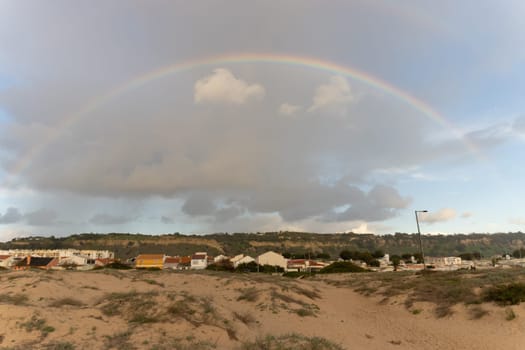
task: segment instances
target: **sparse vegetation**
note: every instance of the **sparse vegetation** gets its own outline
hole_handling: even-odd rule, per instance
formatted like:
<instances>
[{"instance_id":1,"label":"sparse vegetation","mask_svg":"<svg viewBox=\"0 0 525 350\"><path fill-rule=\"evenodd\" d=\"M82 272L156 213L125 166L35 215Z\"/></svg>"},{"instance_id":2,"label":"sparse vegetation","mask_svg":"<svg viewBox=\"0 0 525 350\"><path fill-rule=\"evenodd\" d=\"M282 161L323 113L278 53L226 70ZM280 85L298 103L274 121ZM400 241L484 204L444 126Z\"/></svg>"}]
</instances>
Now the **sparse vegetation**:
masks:
<instances>
[{"instance_id":1,"label":"sparse vegetation","mask_svg":"<svg viewBox=\"0 0 525 350\"><path fill-rule=\"evenodd\" d=\"M254 317L251 313L245 312L243 313L233 312L234 317L242 322L247 325L249 325L255 322L255 318Z\"/></svg>"},{"instance_id":2,"label":"sparse vegetation","mask_svg":"<svg viewBox=\"0 0 525 350\"><path fill-rule=\"evenodd\" d=\"M240 301L244 300L249 302L253 302L257 300L260 292L257 288L253 287L242 289L241 288L240 293L241 293L237 299L239 301Z\"/></svg>"},{"instance_id":3,"label":"sparse vegetation","mask_svg":"<svg viewBox=\"0 0 525 350\"><path fill-rule=\"evenodd\" d=\"M525 283L511 283L504 285L498 285L491 288L487 293L485 299L488 301L493 301L501 305L516 305L525 300Z\"/></svg>"},{"instance_id":4,"label":"sparse vegetation","mask_svg":"<svg viewBox=\"0 0 525 350\"><path fill-rule=\"evenodd\" d=\"M137 349L129 340L132 333L129 329L127 330L110 336L106 336L104 344L106 349L115 349L120 350Z\"/></svg>"},{"instance_id":5,"label":"sparse vegetation","mask_svg":"<svg viewBox=\"0 0 525 350\"><path fill-rule=\"evenodd\" d=\"M483 317L489 313L489 312L478 305L475 306L469 309L470 318L473 319L479 319Z\"/></svg>"},{"instance_id":6,"label":"sparse vegetation","mask_svg":"<svg viewBox=\"0 0 525 350\"><path fill-rule=\"evenodd\" d=\"M43 338L47 336L50 333L55 331L55 328L47 324L45 319L41 318L38 314L34 314L31 318L31 319L24 323L20 324L20 327L24 329L28 332L32 332L34 330L40 331Z\"/></svg>"},{"instance_id":7,"label":"sparse vegetation","mask_svg":"<svg viewBox=\"0 0 525 350\"><path fill-rule=\"evenodd\" d=\"M100 309L103 314L110 317L120 315L122 316L131 323L149 323L157 321L157 314L155 297L159 294L155 292L151 292L139 293L135 291L131 291L126 293L113 293L107 296L100 302L104 303Z\"/></svg>"},{"instance_id":8,"label":"sparse vegetation","mask_svg":"<svg viewBox=\"0 0 525 350\"><path fill-rule=\"evenodd\" d=\"M76 349L75 345L69 342L53 342L51 343L50 343L43 345L42 346L44 350L74 350Z\"/></svg>"},{"instance_id":9,"label":"sparse vegetation","mask_svg":"<svg viewBox=\"0 0 525 350\"><path fill-rule=\"evenodd\" d=\"M156 281L157 280L149 279L144 279L143 281L151 285L155 285L159 286L163 288L165 287L164 283Z\"/></svg>"},{"instance_id":10,"label":"sparse vegetation","mask_svg":"<svg viewBox=\"0 0 525 350\"><path fill-rule=\"evenodd\" d=\"M309 337L295 333L283 335L277 337L275 336L269 335L265 337L256 339L254 342L246 342L242 344L241 349L244 350L282 350L291 349L314 350L343 350L344 348L324 338L316 337Z\"/></svg>"},{"instance_id":11,"label":"sparse vegetation","mask_svg":"<svg viewBox=\"0 0 525 350\"><path fill-rule=\"evenodd\" d=\"M346 280L328 282L337 285L347 285L353 287L356 291L366 295L379 295L388 298L401 295L405 297L405 307L410 308L417 302L430 302L436 305L434 312L437 317L444 317L452 314L452 306L462 303L466 305L479 304L485 301L494 301L501 305L510 305L525 301L525 289L523 269L499 270L468 271L464 270L445 272L432 271L383 273L375 273L361 274L357 277L350 276ZM480 294L474 292L475 288L488 291Z\"/></svg>"},{"instance_id":12,"label":"sparse vegetation","mask_svg":"<svg viewBox=\"0 0 525 350\"><path fill-rule=\"evenodd\" d=\"M514 312L512 308L509 307L505 309L506 320L509 321L510 321L516 318L516 314Z\"/></svg>"},{"instance_id":13,"label":"sparse vegetation","mask_svg":"<svg viewBox=\"0 0 525 350\"><path fill-rule=\"evenodd\" d=\"M50 307L60 307L69 306L80 307L84 306L84 303L79 300L72 298L64 298L56 300L49 304Z\"/></svg>"},{"instance_id":14,"label":"sparse vegetation","mask_svg":"<svg viewBox=\"0 0 525 350\"><path fill-rule=\"evenodd\" d=\"M28 299L27 295L23 294L0 294L0 303L18 305L26 305L28 301Z\"/></svg>"}]
</instances>

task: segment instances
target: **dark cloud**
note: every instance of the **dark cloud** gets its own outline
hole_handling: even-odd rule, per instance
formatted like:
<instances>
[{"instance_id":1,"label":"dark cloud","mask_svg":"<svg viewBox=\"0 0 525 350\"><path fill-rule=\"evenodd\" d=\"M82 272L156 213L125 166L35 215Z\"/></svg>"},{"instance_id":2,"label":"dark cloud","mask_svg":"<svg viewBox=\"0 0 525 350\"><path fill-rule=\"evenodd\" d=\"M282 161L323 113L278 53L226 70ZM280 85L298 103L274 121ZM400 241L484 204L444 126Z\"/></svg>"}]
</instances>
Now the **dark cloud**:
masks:
<instances>
[{"instance_id":1,"label":"dark cloud","mask_svg":"<svg viewBox=\"0 0 525 350\"><path fill-rule=\"evenodd\" d=\"M102 213L98 214L96 214L90 218L89 222L92 224L99 225L116 225L128 223L132 221L134 219L123 216L118 216Z\"/></svg>"},{"instance_id":2,"label":"dark cloud","mask_svg":"<svg viewBox=\"0 0 525 350\"><path fill-rule=\"evenodd\" d=\"M0 224L9 224L16 223L21 221L23 217L18 208L11 207L10 206L2 216L0 213Z\"/></svg>"},{"instance_id":3,"label":"dark cloud","mask_svg":"<svg viewBox=\"0 0 525 350\"><path fill-rule=\"evenodd\" d=\"M163 224L171 224L175 223L175 220L174 219L167 216L161 216L161 218L160 219Z\"/></svg>"},{"instance_id":4,"label":"dark cloud","mask_svg":"<svg viewBox=\"0 0 525 350\"><path fill-rule=\"evenodd\" d=\"M407 207L411 202L411 198L401 196L395 188L383 185L377 185L367 193L363 191L359 191L357 196L351 201L344 204L349 207L340 213L332 212L324 216L324 221L353 221L357 220L368 221L379 221L388 219L396 216L399 210Z\"/></svg>"},{"instance_id":5,"label":"dark cloud","mask_svg":"<svg viewBox=\"0 0 525 350\"><path fill-rule=\"evenodd\" d=\"M57 221L58 217L57 212L51 209L44 208L28 213L27 212L24 216L25 221L32 226L49 226L56 225L60 222Z\"/></svg>"}]
</instances>

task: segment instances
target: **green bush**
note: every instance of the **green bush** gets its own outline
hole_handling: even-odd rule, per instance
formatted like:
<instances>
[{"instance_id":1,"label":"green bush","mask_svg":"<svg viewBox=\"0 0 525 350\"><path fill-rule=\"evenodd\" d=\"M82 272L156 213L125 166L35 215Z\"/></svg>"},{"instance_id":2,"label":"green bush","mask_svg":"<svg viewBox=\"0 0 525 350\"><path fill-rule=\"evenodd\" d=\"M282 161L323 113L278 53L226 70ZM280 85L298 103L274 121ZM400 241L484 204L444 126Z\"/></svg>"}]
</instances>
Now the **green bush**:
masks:
<instances>
[{"instance_id":1,"label":"green bush","mask_svg":"<svg viewBox=\"0 0 525 350\"><path fill-rule=\"evenodd\" d=\"M104 267L107 268L114 269L118 269L125 270L132 269L132 267L126 264L124 264L120 262L115 262L108 264Z\"/></svg>"},{"instance_id":2,"label":"green bush","mask_svg":"<svg viewBox=\"0 0 525 350\"><path fill-rule=\"evenodd\" d=\"M495 286L488 290L485 297L486 301L493 301L501 305L516 305L525 300L525 283L511 283L511 284Z\"/></svg>"},{"instance_id":3,"label":"green bush","mask_svg":"<svg viewBox=\"0 0 525 350\"><path fill-rule=\"evenodd\" d=\"M334 262L332 264L321 269L319 273L339 273L360 272L368 272L369 270L363 268L352 263L348 262Z\"/></svg>"}]
</instances>

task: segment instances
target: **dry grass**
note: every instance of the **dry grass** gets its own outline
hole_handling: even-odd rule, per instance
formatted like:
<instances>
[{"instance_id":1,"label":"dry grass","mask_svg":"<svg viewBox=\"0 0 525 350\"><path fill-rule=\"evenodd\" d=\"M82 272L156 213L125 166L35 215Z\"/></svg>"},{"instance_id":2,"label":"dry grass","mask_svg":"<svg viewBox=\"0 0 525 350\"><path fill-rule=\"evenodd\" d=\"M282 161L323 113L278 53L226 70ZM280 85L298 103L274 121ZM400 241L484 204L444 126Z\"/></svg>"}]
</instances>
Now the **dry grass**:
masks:
<instances>
[{"instance_id":1,"label":"dry grass","mask_svg":"<svg viewBox=\"0 0 525 350\"><path fill-rule=\"evenodd\" d=\"M309 337L294 333L276 337L269 335L263 338L259 338L252 342L246 342L242 344L241 349L244 350L283 350L288 349L317 350L343 350L343 347L324 338L316 337Z\"/></svg>"},{"instance_id":2,"label":"dry grass","mask_svg":"<svg viewBox=\"0 0 525 350\"><path fill-rule=\"evenodd\" d=\"M242 313L234 312L233 313L233 314L235 318L243 323L248 326L256 322L255 318L251 313L247 312Z\"/></svg>"},{"instance_id":3,"label":"dry grass","mask_svg":"<svg viewBox=\"0 0 525 350\"><path fill-rule=\"evenodd\" d=\"M55 331L55 328L47 324L46 320L42 318L37 314L34 314L28 321L20 324L20 327L28 332L31 332L35 330L41 332L41 337L44 338L50 333Z\"/></svg>"},{"instance_id":4,"label":"dry grass","mask_svg":"<svg viewBox=\"0 0 525 350\"><path fill-rule=\"evenodd\" d=\"M250 288L245 288L240 290L240 294L237 300L240 301L244 300L250 302L256 302L259 296L260 290L254 287L248 287Z\"/></svg>"},{"instance_id":5,"label":"dry grass","mask_svg":"<svg viewBox=\"0 0 525 350\"><path fill-rule=\"evenodd\" d=\"M378 273L369 273L350 276L344 280L333 281L327 278L327 283L339 286L350 286L356 291L364 295L378 295L387 298L398 296L404 296L406 309L411 308L415 302L429 302L435 304L434 314L439 318L449 316L452 312L452 306L462 303L466 305L477 304L490 300L498 300L495 296L491 299L488 295L490 290L498 290L502 300L506 295L507 290L503 287L513 282L525 280L524 268L505 270L463 271L440 272L434 271ZM517 300L525 300L525 294L511 293L511 296L516 296ZM486 292L480 294L475 292L476 288ZM503 300L502 304L507 303Z\"/></svg>"},{"instance_id":6,"label":"dry grass","mask_svg":"<svg viewBox=\"0 0 525 350\"><path fill-rule=\"evenodd\" d=\"M57 307L55 308L67 306L79 307L83 307L84 303L79 300L72 298L64 298L56 300L49 304L50 307Z\"/></svg>"},{"instance_id":7,"label":"dry grass","mask_svg":"<svg viewBox=\"0 0 525 350\"><path fill-rule=\"evenodd\" d=\"M106 338L104 343L105 349L129 350L137 349L130 341L130 336L132 335L132 331L128 329L127 331L117 333L113 335L104 337Z\"/></svg>"},{"instance_id":8,"label":"dry grass","mask_svg":"<svg viewBox=\"0 0 525 350\"><path fill-rule=\"evenodd\" d=\"M28 299L28 297L24 294L0 294L0 303L18 305L27 305Z\"/></svg>"},{"instance_id":9,"label":"dry grass","mask_svg":"<svg viewBox=\"0 0 525 350\"><path fill-rule=\"evenodd\" d=\"M489 314L489 311L488 311L484 309L480 306L479 305L475 305L475 306L469 309L469 314L471 319L479 319Z\"/></svg>"}]
</instances>

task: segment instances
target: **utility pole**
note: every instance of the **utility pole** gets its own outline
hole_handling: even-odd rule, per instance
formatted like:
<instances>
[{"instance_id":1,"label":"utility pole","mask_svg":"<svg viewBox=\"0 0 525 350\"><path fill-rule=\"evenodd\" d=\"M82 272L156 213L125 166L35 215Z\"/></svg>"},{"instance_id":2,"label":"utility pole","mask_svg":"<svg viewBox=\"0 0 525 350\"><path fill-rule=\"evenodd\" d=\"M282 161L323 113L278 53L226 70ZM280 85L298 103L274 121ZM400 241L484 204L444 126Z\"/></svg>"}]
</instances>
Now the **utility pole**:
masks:
<instances>
[{"instance_id":1,"label":"utility pole","mask_svg":"<svg viewBox=\"0 0 525 350\"><path fill-rule=\"evenodd\" d=\"M416 223L417 225L418 234L419 248L422 261L423 265L423 269L426 269L425 261L424 256L422 244L421 234L420 229L418 217L418 213L424 213L429 212L426 210L415 210Z\"/></svg>"}]
</instances>

